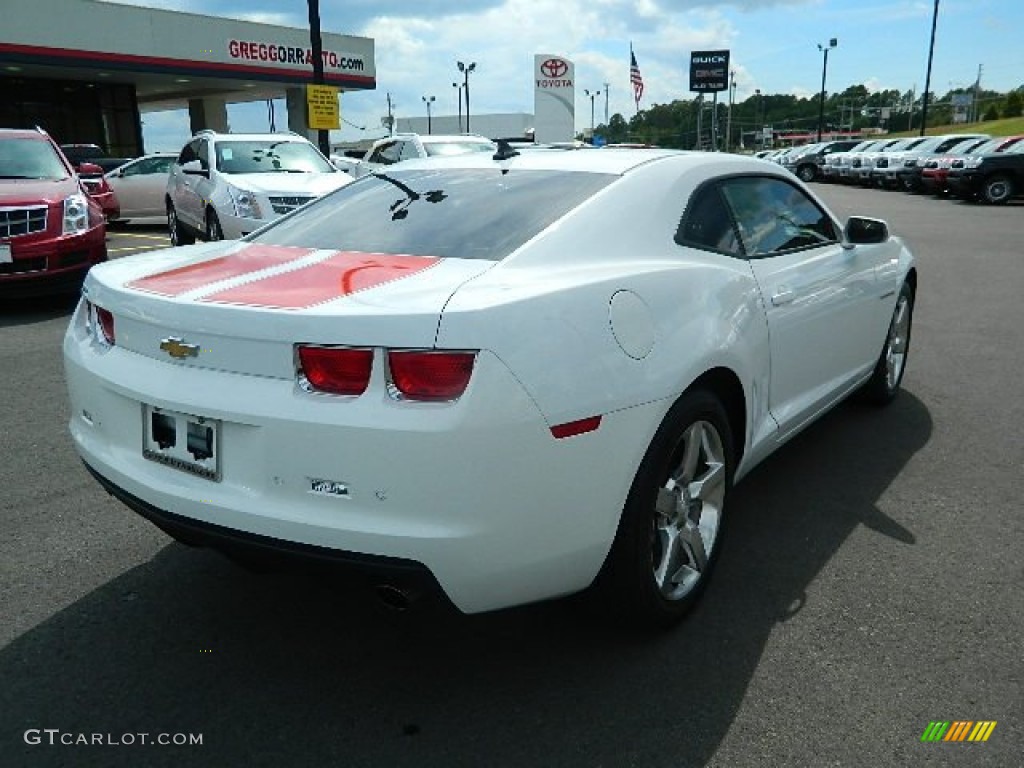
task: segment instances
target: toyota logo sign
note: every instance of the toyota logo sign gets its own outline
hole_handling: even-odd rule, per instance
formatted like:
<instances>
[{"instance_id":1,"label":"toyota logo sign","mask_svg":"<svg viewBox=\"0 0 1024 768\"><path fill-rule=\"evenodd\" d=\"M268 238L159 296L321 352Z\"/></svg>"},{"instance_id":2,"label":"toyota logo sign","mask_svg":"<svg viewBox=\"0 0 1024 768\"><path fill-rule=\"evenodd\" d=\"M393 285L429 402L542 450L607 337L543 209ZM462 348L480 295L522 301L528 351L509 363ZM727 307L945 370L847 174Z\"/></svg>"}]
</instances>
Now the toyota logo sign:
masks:
<instances>
[{"instance_id":1,"label":"toyota logo sign","mask_svg":"<svg viewBox=\"0 0 1024 768\"><path fill-rule=\"evenodd\" d=\"M541 64L540 69L543 75L550 78L561 78L566 74L569 68L567 62L561 59L555 58L549 58Z\"/></svg>"}]
</instances>

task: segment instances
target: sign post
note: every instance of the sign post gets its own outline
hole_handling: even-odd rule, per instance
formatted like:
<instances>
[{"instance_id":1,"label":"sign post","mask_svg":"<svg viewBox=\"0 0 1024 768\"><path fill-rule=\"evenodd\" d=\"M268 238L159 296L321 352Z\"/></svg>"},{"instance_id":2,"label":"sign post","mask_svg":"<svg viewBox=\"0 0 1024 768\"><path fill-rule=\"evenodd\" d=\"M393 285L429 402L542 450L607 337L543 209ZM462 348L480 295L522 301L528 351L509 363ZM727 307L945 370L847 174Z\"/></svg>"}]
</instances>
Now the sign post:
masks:
<instances>
[{"instance_id":1,"label":"sign post","mask_svg":"<svg viewBox=\"0 0 1024 768\"><path fill-rule=\"evenodd\" d=\"M692 51L690 58L690 91L700 94L701 102L698 115L703 111L703 93L712 93L711 138L710 144L716 152L718 148L718 126L717 93L729 89L729 50L715 50L711 51ZM702 120L698 116L698 147L704 147L704 139L702 135Z\"/></svg>"}]
</instances>

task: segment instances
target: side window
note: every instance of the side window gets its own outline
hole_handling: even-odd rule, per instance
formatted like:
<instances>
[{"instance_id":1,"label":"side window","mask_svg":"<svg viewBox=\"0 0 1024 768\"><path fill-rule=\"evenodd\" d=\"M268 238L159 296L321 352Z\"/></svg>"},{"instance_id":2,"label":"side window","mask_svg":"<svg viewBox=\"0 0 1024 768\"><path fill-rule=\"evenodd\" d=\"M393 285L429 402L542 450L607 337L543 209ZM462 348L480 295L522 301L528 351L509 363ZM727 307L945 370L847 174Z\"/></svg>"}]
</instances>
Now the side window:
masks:
<instances>
[{"instance_id":1,"label":"side window","mask_svg":"<svg viewBox=\"0 0 1024 768\"><path fill-rule=\"evenodd\" d=\"M400 153L401 147L399 142L393 141L378 146L371 155L369 162L384 165L389 165L397 162Z\"/></svg>"},{"instance_id":2,"label":"side window","mask_svg":"<svg viewBox=\"0 0 1024 768\"><path fill-rule=\"evenodd\" d=\"M138 175L145 173L148 161L143 160L129 165L123 168L121 174L122 176L127 177Z\"/></svg>"},{"instance_id":3,"label":"side window","mask_svg":"<svg viewBox=\"0 0 1024 768\"><path fill-rule=\"evenodd\" d=\"M197 141L192 141L185 145L179 156L178 161L177 161L179 165L183 165L188 162L199 159L196 153Z\"/></svg>"},{"instance_id":4,"label":"side window","mask_svg":"<svg viewBox=\"0 0 1024 768\"><path fill-rule=\"evenodd\" d=\"M209 141L201 139L198 143L197 155L204 170L209 170L211 166L210 145Z\"/></svg>"},{"instance_id":5,"label":"side window","mask_svg":"<svg viewBox=\"0 0 1024 768\"><path fill-rule=\"evenodd\" d=\"M161 157L152 159L152 166L146 173L161 174L168 174L171 166L175 158L163 156Z\"/></svg>"},{"instance_id":6,"label":"side window","mask_svg":"<svg viewBox=\"0 0 1024 768\"><path fill-rule=\"evenodd\" d=\"M168 171L171 158L159 157L153 157L140 160L124 168L123 176L147 175L163 173L167 173Z\"/></svg>"},{"instance_id":7,"label":"side window","mask_svg":"<svg viewBox=\"0 0 1024 768\"><path fill-rule=\"evenodd\" d=\"M722 181L722 192L734 215L744 250L752 258L771 256L776 254L838 242L838 236L831 218L801 190L784 180L768 177L737 177Z\"/></svg>"},{"instance_id":8,"label":"side window","mask_svg":"<svg viewBox=\"0 0 1024 768\"><path fill-rule=\"evenodd\" d=\"M698 189L693 195L681 220L674 239L677 244L702 248L742 258L744 256L732 216L722 196L718 184L708 184Z\"/></svg>"},{"instance_id":9,"label":"side window","mask_svg":"<svg viewBox=\"0 0 1024 768\"><path fill-rule=\"evenodd\" d=\"M421 156L417 149L416 143L413 141L406 141L401 142L402 146L400 157L401 161L416 159Z\"/></svg>"}]
</instances>

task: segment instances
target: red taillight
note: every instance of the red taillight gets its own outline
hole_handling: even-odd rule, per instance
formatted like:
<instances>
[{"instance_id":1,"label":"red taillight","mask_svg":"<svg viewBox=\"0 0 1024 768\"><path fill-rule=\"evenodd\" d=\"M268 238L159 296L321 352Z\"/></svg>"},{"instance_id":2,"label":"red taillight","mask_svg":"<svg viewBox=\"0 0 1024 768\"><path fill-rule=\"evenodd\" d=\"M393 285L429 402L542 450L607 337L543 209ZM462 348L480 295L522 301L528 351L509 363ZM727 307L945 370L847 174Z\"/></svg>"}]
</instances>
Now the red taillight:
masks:
<instances>
[{"instance_id":1,"label":"red taillight","mask_svg":"<svg viewBox=\"0 0 1024 768\"><path fill-rule=\"evenodd\" d=\"M95 314L98 330L102 337L102 340L111 345L115 344L115 336L114 317L110 311L95 305Z\"/></svg>"},{"instance_id":2,"label":"red taillight","mask_svg":"<svg viewBox=\"0 0 1024 768\"><path fill-rule=\"evenodd\" d=\"M392 383L404 397L417 400L453 400L462 395L468 385L474 365L475 353L468 352L402 351L388 352Z\"/></svg>"},{"instance_id":3,"label":"red taillight","mask_svg":"<svg viewBox=\"0 0 1024 768\"><path fill-rule=\"evenodd\" d=\"M328 393L353 396L362 394L368 386L372 367L373 351L368 349L299 346L298 351L302 372L314 389Z\"/></svg>"},{"instance_id":4,"label":"red taillight","mask_svg":"<svg viewBox=\"0 0 1024 768\"><path fill-rule=\"evenodd\" d=\"M601 416L594 416L583 419L552 426L550 430L553 436L557 439L562 439L597 430L601 422Z\"/></svg>"}]
</instances>

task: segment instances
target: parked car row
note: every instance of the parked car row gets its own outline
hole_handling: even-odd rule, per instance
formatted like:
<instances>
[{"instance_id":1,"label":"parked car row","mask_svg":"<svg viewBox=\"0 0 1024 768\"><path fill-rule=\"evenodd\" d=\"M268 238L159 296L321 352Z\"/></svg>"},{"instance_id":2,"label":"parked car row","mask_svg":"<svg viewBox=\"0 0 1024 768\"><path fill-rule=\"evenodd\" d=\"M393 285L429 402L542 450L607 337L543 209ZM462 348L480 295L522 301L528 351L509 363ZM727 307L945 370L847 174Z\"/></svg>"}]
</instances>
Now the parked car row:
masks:
<instances>
[{"instance_id":1,"label":"parked car row","mask_svg":"<svg viewBox=\"0 0 1024 768\"><path fill-rule=\"evenodd\" d=\"M806 181L816 180L957 197L1000 205L1024 193L1024 136L992 137L985 134L964 133L925 137L871 139L845 146L851 142L828 142L776 151L762 158L782 165Z\"/></svg>"}]
</instances>

